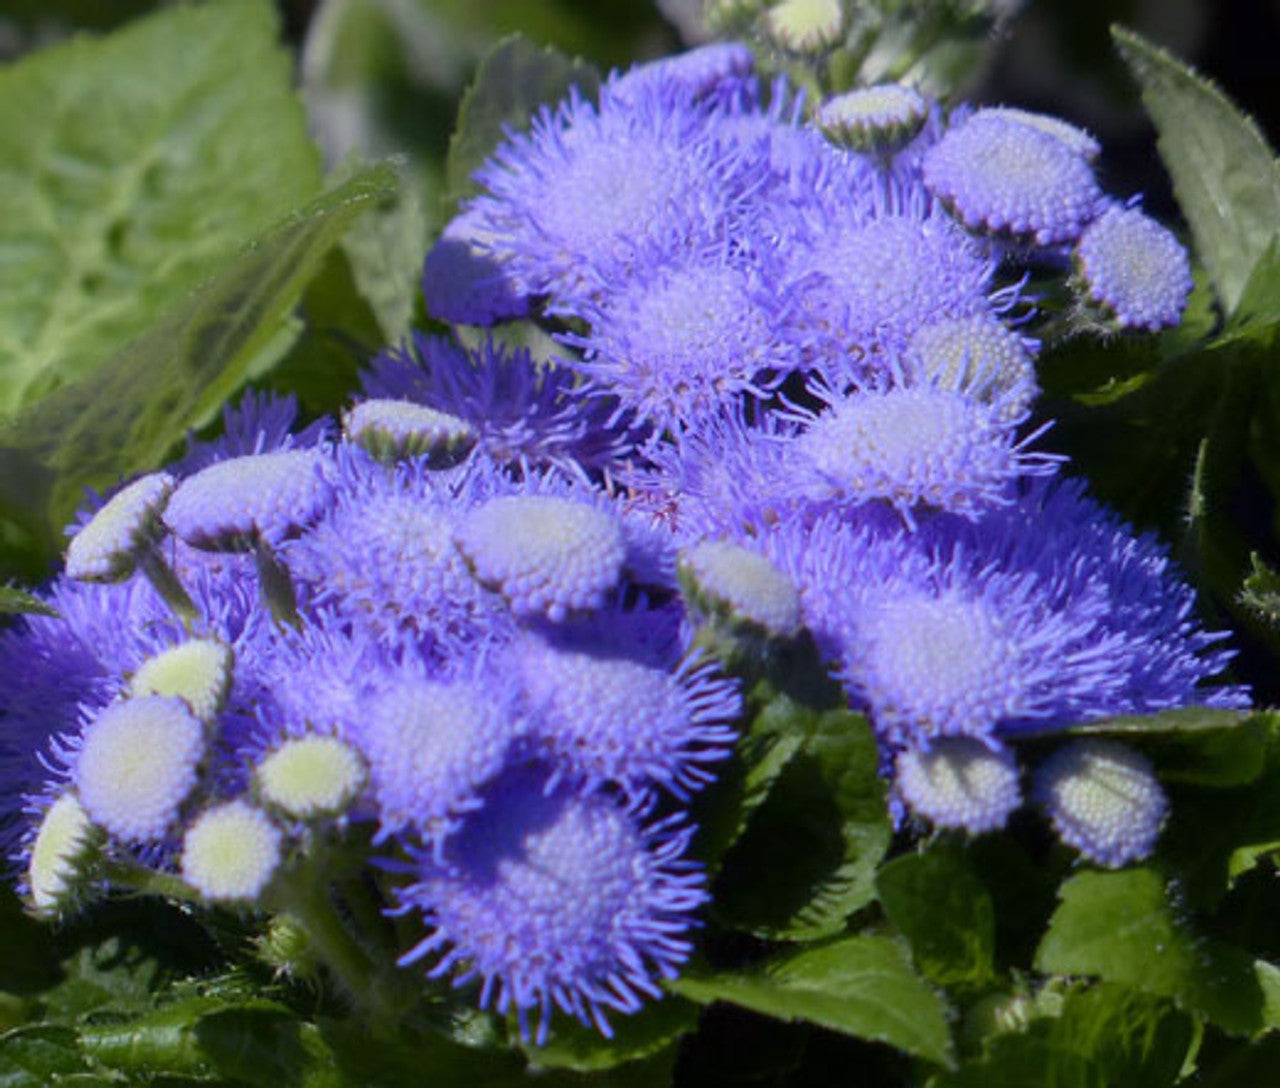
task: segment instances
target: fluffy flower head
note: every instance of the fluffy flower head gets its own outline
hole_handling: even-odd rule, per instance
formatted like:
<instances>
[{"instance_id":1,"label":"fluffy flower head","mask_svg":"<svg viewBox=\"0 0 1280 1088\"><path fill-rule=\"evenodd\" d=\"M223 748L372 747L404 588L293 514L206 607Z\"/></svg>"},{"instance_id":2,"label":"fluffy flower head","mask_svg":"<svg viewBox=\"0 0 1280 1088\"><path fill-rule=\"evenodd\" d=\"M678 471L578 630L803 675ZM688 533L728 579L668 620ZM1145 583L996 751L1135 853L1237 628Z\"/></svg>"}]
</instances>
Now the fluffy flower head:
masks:
<instances>
[{"instance_id":1,"label":"fluffy flower head","mask_svg":"<svg viewBox=\"0 0 1280 1088\"><path fill-rule=\"evenodd\" d=\"M176 485L174 478L165 472L145 476L126 486L96 512L71 540L66 554L66 573L71 578L95 581L117 581L130 575L136 567L141 552L163 533L160 516Z\"/></svg>"},{"instance_id":2,"label":"fluffy flower head","mask_svg":"<svg viewBox=\"0 0 1280 1088\"><path fill-rule=\"evenodd\" d=\"M181 860L181 875L208 900L215 902L252 902L258 898L279 867L283 848L283 834L264 812L242 800L237 800L207 810L196 819L184 837Z\"/></svg>"},{"instance_id":3,"label":"fluffy flower head","mask_svg":"<svg viewBox=\"0 0 1280 1088\"><path fill-rule=\"evenodd\" d=\"M1177 325L1193 286L1188 254L1171 232L1138 210L1111 207L1082 233L1074 257L1091 299L1112 314L1122 328L1154 330Z\"/></svg>"},{"instance_id":4,"label":"fluffy flower head","mask_svg":"<svg viewBox=\"0 0 1280 1088\"><path fill-rule=\"evenodd\" d=\"M181 699L161 696L146 696L117 703L107 708L87 728L75 763L74 780L82 804L95 823L126 842L153 842L163 839L174 823L181 806L196 785L198 766L206 748L204 727Z\"/></svg>"},{"instance_id":5,"label":"fluffy flower head","mask_svg":"<svg viewBox=\"0 0 1280 1088\"><path fill-rule=\"evenodd\" d=\"M895 762L895 785L910 809L939 827L963 829L973 834L1000 829L1022 802L1018 766L1012 753L1002 746L990 745L971 737L944 737L934 741L927 747L908 748L899 753Z\"/></svg>"},{"instance_id":6,"label":"fluffy flower head","mask_svg":"<svg viewBox=\"0 0 1280 1088\"><path fill-rule=\"evenodd\" d=\"M136 697L150 695L171 696L183 699L196 717L206 722L212 722L224 706L231 687L234 656L231 647L214 638L198 638L181 642L150 657L141 664L130 680L130 694Z\"/></svg>"},{"instance_id":7,"label":"fluffy flower head","mask_svg":"<svg viewBox=\"0 0 1280 1088\"><path fill-rule=\"evenodd\" d=\"M573 612L598 608L620 581L627 552L622 526L615 517L592 505L550 495L512 495L496 498L466 513L455 532L454 540L478 582L500 593L518 615L543 615L558 622Z\"/></svg>"}]
</instances>

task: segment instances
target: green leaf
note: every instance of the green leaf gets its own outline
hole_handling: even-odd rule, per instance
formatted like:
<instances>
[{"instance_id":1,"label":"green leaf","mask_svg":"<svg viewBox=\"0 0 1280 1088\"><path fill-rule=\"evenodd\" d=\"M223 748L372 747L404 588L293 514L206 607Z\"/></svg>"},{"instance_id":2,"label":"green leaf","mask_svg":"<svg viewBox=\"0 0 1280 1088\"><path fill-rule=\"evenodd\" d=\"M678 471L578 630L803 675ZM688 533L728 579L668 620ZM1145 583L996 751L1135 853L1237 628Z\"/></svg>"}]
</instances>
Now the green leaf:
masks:
<instances>
[{"instance_id":1,"label":"green leaf","mask_svg":"<svg viewBox=\"0 0 1280 1088\"><path fill-rule=\"evenodd\" d=\"M1105 984L1065 996L1059 1015L1038 1017L1022 1031L1000 1033L988 1038L982 1054L953 1073L941 1073L928 1083L928 1088L1027 1088L1032 1085L1060 1088L1167 1088L1178 1080L1194 1036L1190 1018L1165 1001L1119 986Z\"/></svg>"},{"instance_id":2,"label":"green leaf","mask_svg":"<svg viewBox=\"0 0 1280 1088\"><path fill-rule=\"evenodd\" d=\"M587 1072L610 1069L627 1062L650 1057L669 1047L697 1026L698 1006L679 997L669 996L663 1000L649 1003L635 1015L611 1017L614 1038L606 1039L596 1030L587 1028L566 1017L555 1020L547 1043L540 1046L526 1045L524 1049L532 1066Z\"/></svg>"},{"instance_id":3,"label":"green leaf","mask_svg":"<svg viewBox=\"0 0 1280 1088\"><path fill-rule=\"evenodd\" d=\"M1232 1034L1250 1034L1275 1025L1274 968L1223 942L1199 935L1177 916L1166 895L1164 877L1150 868L1139 868L1118 872L1081 872L1060 888L1060 902L1034 960L1037 971L1062 975L1085 975L1131 986L1143 992L1172 999L1182 1009L1203 1016Z\"/></svg>"},{"instance_id":4,"label":"green leaf","mask_svg":"<svg viewBox=\"0 0 1280 1088\"><path fill-rule=\"evenodd\" d=\"M0 300L0 415L8 415L93 372L104 359L138 335L270 222L312 197L319 187L319 162L294 93L289 55L277 44L278 24L273 5L263 0L229 1L167 10L101 39L79 38L44 49L0 71Z\"/></svg>"},{"instance_id":5,"label":"green leaf","mask_svg":"<svg viewBox=\"0 0 1280 1088\"><path fill-rule=\"evenodd\" d=\"M537 46L518 34L503 39L485 57L459 108L457 126L446 158L445 177L449 200L455 205L478 190L471 177L505 137L507 126L517 131L528 129L539 106L556 104L575 86L586 96L594 95L600 83L600 73L588 63L566 57L556 50Z\"/></svg>"},{"instance_id":6,"label":"green leaf","mask_svg":"<svg viewBox=\"0 0 1280 1088\"><path fill-rule=\"evenodd\" d=\"M347 258L359 293L375 314L381 330L380 344L399 342L409 334L418 307L423 263L429 240L428 220L423 198L404 163L392 164L400 176L400 184L355 221L341 240L341 248Z\"/></svg>"},{"instance_id":7,"label":"green leaf","mask_svg":"<svg viewBox=\"0 0 1280 1088\"><path fill-rule=\"evenodd\" d=\"M284 219L156 324L93 373L59 389L0 432L0 494L0 509L29 521L41 520L49 549L53 549L57 530L80 503L85 486L105 488L124 476L158 467L187 431L207 420L264 358L279 355L281 334L289 331L292 309L324 258L354 217L395 189L395 171L382 167L364 172ZM32 482L43 486L35 495L28 490Z\"/></svg>"},{"instance_id":8,"label":"green leaf","mask_svg":"<svg viewBox=\"0 0 1280 1088\"><path fill-rule=\"evenodd\" d=\"M808 948L776 958L750 974L689 972L668 986L677 993L705 1005L722 1000L781 1020L800 1020L865 1039L885 1043L940 1065L952 1064L952 1045L943 1002L911 969L904 951L893 941L878 937L856 936Z\"/></svg>"},{"instance_id":9,"label":"green leaf","mask_svg":"<svg viewBox=\"0 0 1280 1088\"><path fill-rule=\"evenodd\" d=\"M911 946L916 966L926 978L941 985L979 988L990 984L994 979L995 914L991 896L961 848L945 842L918 854L899 857L882 867L877 882L880 902L893 925L906 937Z\"/></svg>"},{"instance_id":10,"label":"green leaf","mask_svg":"<svg viewBox=\"0 0 1280 1088\"><path fill-rule=\"evenodd\" d=\"M1275 235L1262 254L1245 284L1238 304L1224 332L1212 342L1215 347L1242 340L1269 346L1280 333L1280 235Z\"/></svg>"},{"instance_id":11,"label":"green leaf","mask_svg":"<svg viewBox=\"0 0 1280 1088\"><path fill-rule=\"evenodd\" d=\"M42 1025L18 1029L0 1036L0 1085L4 1088L49 1088L54 1085L69 1084L91 1088L111 1082L91 1075L89 1063L78 1048L78 1040L74 1032L65 1028Z\"/></svg>"},{"instance_id":12,"label":"green leaf","mask_svg":"<svg viewBox=\"0 0 1280 1088\"><path fill-rule=\"evenodd\" d=\"M15 585L0 585L0 614L35 614L52 617L58 616L57 610L40 598Z\"/></svg>"},{"instance_id":13,"label":"green leaf","mask_svg":"<svg viewBox=\"0 0 1280 1088\"><path fill-rule=\"evenodd\" d=\"M1118 25L1112 31L1116 47L1140 85L1143 101L1158 131L1160 154L1173 180L1178 201L1190 225L1199 257L1209 270L1228 315L1236 311L1251 273L1268 247L1280 223L1280 167L1254 122L1240 112L1217 88L1158 47Z\"/></svg>"},{"instance_id":14,"label":"green leaf","mask_svg":"<svg viewBox=\"0 0 1280 1088\"><path fill-rule=\"evenodd\" d=\"M726 852L743 834L754 812L764 803L778 777L798 752L814 726L815 713L782 694L775 694L753 715L743 735L735 746L734 758L718 772L715 783L699 796L694 812L699 830L696 851L713 873L717 872Z\"/></svg>"},{"instance_id":15,"label":"green leaf","mask_svg":"<svg viewBox=\"0 0 1280 1088\"><path fill-rule=\"evenodd\" d=\"M1181 782L1204 786L1224 787L1246 784L1256 779L1264 770L1268 735L1276 724L1275 716L1266 712L1251 714L1244 711L1207 707L1187 707L1147 715L1110 718L1071 727L1068 731L1073 734L1111 736L1137 746L1154 761L1161 778L1167 782Z\"/></svg>"},{"instance_id":16,"label":"green leaf","mask_svg":"<svg viewBox=\"0 0 1280 1088\"><path fill-rule=\"evenodd\" d=\"M819 713L802 749L787 764L741 838L727 856L716 889L715 910L720 921L766 936L813 940L840 931L848 915L868 904L875 896L875 870L887 850L892 830L886 806L884 784L878 773L879 750L866 719L845 709Z\"/></svg>"}]
</instances>

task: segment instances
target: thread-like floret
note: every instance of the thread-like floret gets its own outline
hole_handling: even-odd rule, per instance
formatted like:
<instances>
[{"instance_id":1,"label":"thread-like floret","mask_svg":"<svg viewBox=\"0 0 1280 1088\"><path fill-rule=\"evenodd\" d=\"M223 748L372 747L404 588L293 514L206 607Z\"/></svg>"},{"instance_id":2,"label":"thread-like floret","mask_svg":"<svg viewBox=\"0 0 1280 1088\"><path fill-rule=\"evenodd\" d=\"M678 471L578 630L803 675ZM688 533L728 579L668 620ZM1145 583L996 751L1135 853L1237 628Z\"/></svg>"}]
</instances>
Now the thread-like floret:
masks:
<instances>
[{"instance_id":1,"label":"thread-like floret","mask_svg":"<svg viewBox=\"0 0 1280 1088\"><path fill-rule=\"evenodd\" d=\"M56 799L45 811L31 847L27 876L31 904L36 913L43 915L56 915L73 905L81 888L82 879L100 841L100 832L94 826L74 792L68 791Z\"/></svg>"},{"instance_id":2,"label":"thread-like floret","mask_svg":"<svg viewBox=\"0 0 1280 1088\"><path fill-rule=\"evenodd\" d=\"M478 436L469 423L457 417L410 401L379 398L365 400L350 409L343 418L344 432L349 440L361 446L378 459L387 462L425 456L432 467L448 467L462 460L474 446Z\"/></svg>"},{"instance_id":3,"label":"thread-like floret","mask_svg":"<svg viewBox=\"0 0 1280 1088\"><path fill-rule=\"evenodd\" d=\"M507 775L488 792L484 804L449 843L443 863L427 852L419 856L415 883L399 890L403 912L419 909L433 931L399 961L404 966L431 955L433 978L453 974L457 985L479 978L481 1007L516 1013L526 1038L531 1014L537 1021L537 1041L544 1042L553 1006L611 1036L607 1012L635 1013L646 999L662 996L656 981L674 976L692 951L685 934L694 924L693 913L707 898L702 870L682 857L692 832L669 821L647 826L603 791L581 796L564 787L549 792L535 769Z\"/></svg>"},{"instance_id":4,"label":"thread-like floret","mask_svg":"<svg viewBox=\"0 0 1280 1088\"><path fill-rule=\"evenodd\" d=\"M1042 128L1005 116L979 111L949 131L925 153L922 163L924 183L967 227L1012 235L1044 245L1075 240L1098 211L1102 196L1086 157L1058 136L1047 133Z\"/></svg>"},{"instance_id":5,"label":"thread-like floret","mask_svg":"<svg viewBox=\"0 0 1280 1088\"><path fill-rule=\"evenodd\" d=\"M602 94L620 101L632 100L644 95L657 95L668 99L682 97L712 101L721 110L738 110L755 105L757 97L756 86L753 76L754 56L750 48L740 42L715 42L676 55L638 65L610 79L602 90Z\"/></svg>"},{"instance_id":6,"label":"thread-like floret","mask_svg":"<svg viewBox=\"0 0 1280 1088\"><path fill-rule=\"evenodd\" d=\"M205 811L192 823L183 840L181 870L183 878L208 900L215 902L252 902L258 899L280 866L283 849L283 836L280 830L263 811L242 800L236 800Z\"/></svg>"},{"instance_id":7,"label":"thread-like floret","mask_svg":"<svg viewBox=\"0 0 1280 1088\"><path fill-rule=\"evenodd\" d=\"M1052 754L1037 770L1034 783L1034 798L1045 808L1059 837L1091 860L1103 866L1116 868L1151 855L1168 811L1168 801L1149 760L1129 747L1112 741L1091 739L1069 742Z\"/></svg>"},{"instance_id":8,"label":"thread-like floret","mask_svg":"<svg viewBox=\"0 0 1280 1088\"><path fill-rule=\"evenodd\" d=\"M260 762L255 772L255 781L261 801L294 819L306 820L342 814L364 786L365 770L359 756L346 744L334 737L314 735L286 739Z\"/></svg>"},{"instance_id":9,"label":"thread-like floret","mask_svg":"<svg viewBox=\"0 0 1280 1088\"><path fill-rule=\"evenodd\" d=\"M357 730L359 744L369 764L372 789L379 811L383 837L407 826L439 838L455 825L457 815L477 807L479 789L502 769L517 726L509 701L498 696L491 688L465 680L442 682L401 675L365 703Z\"/></svg>"},{"instance_id":10,"label":"thread-like floret","mask_svg":"<svg viewBox=\"0 0 1280 1088\"><path fill-rule=\"evenodd\" d=\"M895 785L910 809L939 827L963 829L974 834L1000 829L1021 803L1019 771L1014 755L1006 748L969 737L948 737L935 740L927 747L909 748L899 753L895 762Z\"/></svg>"},{"instance_id":11,"label":"thread-like floret","mask_svg":"<svg viewBox=\"0 0 1280 1088\"><path fill-rule=\"evenodd\" d=\"M573 612L601 607L608 593L618 586L626 557L626 543L620 522L608 513L587 503L546 495L516 495L497 497L465 514L453 538L479 583L502 594L518 615L544 615L559 622Z\"/></svg>"},{"instance_id":12,"label":"thread-like floret","mask_svg":"<svg viewBox=\"0 0 1280 1088\"><path fill-rule=\"evenodd\" d=\"M142 477L125 487L95 513L70 541L66 556L66 573L71 578L93 581L117 581L129 576L136 568L142 551L153 544L164 532L160 517L176 485L175 479L167 473L159 472Z\"/></svg>"},{"instance_id":13,"label":"thread-like floret","mask_svg":"<svg viewBox=\"0 0 1280 1088\"><path fill-rule=\"evenodd\" d=\"M326 506L331 490L323 472L325 458L316 449L295 449L232 458L212 464L183 481L174 492L164 513L164 521L175 534L194 547L211 550L249 550L258 539L273 544L314 521Z\"/></svg>"},{"instance_id":14,"label":"thread-like floret","mask_svg":"<svg viewBox=\"0 0 1280 1088\"><path fill-rule=\"evenodd\" d=\"M913 88L900 84L890 83L856 89L839 95L827 101L818 111L816 121L825 134L834 141L859 151L900 146L919 131L928 117L930 109L928 100Z\"/></svg>"},{"instance_id":15,"label":"thread-like floret","mask_svg":"<svg viewBox=\"0 0 1280 1088\"><path fill-rule=\"evenodd\" d=\"M82 803L94 822L126 842L155 842L164 839L176 820L181 806L196 785L198 765L205 752L205 729L181 699L156 695L131 699L108 706L87 728L75 763L74 780Z\"/></svg>"},{"instance_id":16,"label":"thread-like floret","mask_svg":"<svg viewBox=\"0 0 1280 1088\"><path fill-rule=\"evenodd\" d=\"M766 557L730 541L714 540L700 543L682 553L679 562L682 580L696 605L714 613L721 613L731 620L775 636L787 638L796 634L801 625L800 598L795 584Z\"/></svg>"},{"instance_id":17,"label":"thread-like floret","mask_svg":"<svg viewBox=\"0 0 1280 1088\"><path fill-rule=\"evenodd\" d=\"M530 312L531 301L525 289L491 252L492 231L486 230L475 212L462 212L447 225L425 259L423 277L423 295L427 312L437 320L470 325L485 326L526 316Z\"/></svg>"},{"instance_id":18,"label":"thread-like floret","mask_svg":"<svg viewBox=\"0 0 1280 1088\"><path fill-rule=\"evenodd\" d=\"M1076 264L1091 299L1109 312L1121 327L1154 331L1178 324L1193 286L1188 254L1175 235L1137 209L1111 208L1085 230L1075 251Z\"/></svg>"},{"instance_id":19,"label":"thread-like floret","mask_svg":"<svg viewBox=\"0 0 1280 1088\"><path fill-rule=\"evenodd\" d=\"M185 701L195 716L205 722L212 722L224 706L231 687L235 654L228 645L214 638L199 638L181 642L150 657L141 664L130 680L130 693L134 696L157 695L179 697Z\"/></svg>"}]
</instances>

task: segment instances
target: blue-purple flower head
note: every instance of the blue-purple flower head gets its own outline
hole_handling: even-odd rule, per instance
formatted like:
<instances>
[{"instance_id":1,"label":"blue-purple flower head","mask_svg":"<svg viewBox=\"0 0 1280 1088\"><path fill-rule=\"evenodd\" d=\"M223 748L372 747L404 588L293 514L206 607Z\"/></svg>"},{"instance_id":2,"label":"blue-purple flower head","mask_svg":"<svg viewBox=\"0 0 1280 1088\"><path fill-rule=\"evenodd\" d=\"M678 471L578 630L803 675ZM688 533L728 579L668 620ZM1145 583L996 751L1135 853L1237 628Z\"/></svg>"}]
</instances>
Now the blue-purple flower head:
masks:
<instances>
[{"instance_id":1,"label":"blue-purple flower head","mask_svg":"<svg viewBox=\"0 0 1280 1088\"><path fill-rule=\"evenodd\" d=\"M181 699L159 696L145 696L113 704L91 722L80 739L75 758L73 780L83 807L94 822L124 842L148 843L163 840L175 824L180 808L196 786L199 764L206 751L205 728Z\"/></svg>"},{"instance_id":2,"label":"blue-purple flower head","mask_svg":"<svg viewBox=\"0 0 1280 1088\"><path fill-rule=\"evenodd\" d=\"M666 618L638 613L606 613L582 628L531 633L513 645L511 660L530 715L529 731L554 766L591 785L614 783L633 796L659 785L681 799L713 778L710 765L727 757L737 736L734 725L742 709L736 682L718 674L713 663L690 655L676 661L667 653L650 649L655 641L642 629L649 621L663 626Z\"/></svg>"},{"instance_id":3,"label":"blue-purple flower head","mask_svg":"<svg viewBox=\"0 0 1280 1088\"><path fill-rule=\"evenodd\" d=\"M963 317L992 309L992 261L939 209L917 192L896 198L807 209L798 214L787 242L792 274L802 284L797 301L814 353L813 363L834 382L886 373L903 354L913 334L922 326L943 317Z\"/></svg>"},{"instance_id":4,"label":"blue-purple flower head","mask_svg":"<svg viewBox=\"0 0 1280 1088\"><path fill-rule=\"evenodd\" d=\"M963 830L975 834L1000 829L1022 802L1019 768L1012 752L1002 745L969 737L958 736L933 739L927 747L919 746L905 749L898 753L894 762L894 787L912 812L927 819L937 827Z\"/></svg>"},{"instance_id":5,"label":"blue-purple flower head","mask_svg":"<svg viewBox=\"0 0 1280 1088\"><path fill-rule=\"evenodd\" d=\"M979 110L951 129L923 156L922 169L925 184L967 227L1045 246L1075 240L1101 209L1102 194L1086 156L1068 140L1005 112Z\"/></svg>"},{"instance_id":6,"label":"blue-purple flower head","mask_svg":"<svg viewBox=\"0 0 1280 1088\"><path fill-rule=\"evenodd\" d=\"M990 388L981 383L973 393L947 388L935 381L839 395L821 384L810 387L823 406L818 413L798 412L796 418L808 420L805 430L793 442L787 462L788 475L797 491L812 502L852 507L875 501L890 503L913 525L915 510L928 508L973 516L986 507L1007 502L1011 485L1022 476L1053 473L1058 459L1025 449L1036 433L1020 440L1015 429L1026 414L1012 399L1016 394L993 392L990 400L980 396Z\"/></svg>"},{"instance_id":7,"label":"blue-purple flower head","mask_svg":"<svg viewBox=\"0 0 1280 1088\"><path fill-rule=\"evenodd\" d=\"M1043 806L1060 838L1092 861L1114 869L1152 854L1169 809L1168 800L1149 761L1135 750L1113 741L1091 739L1070 741L1050 755L1036 771L1033 796Z\"/></svg>"},{"instance_id":8,"label":"blue-purple flower head","mask_svg":"<svg viewBox=\"0 0 1280 1088\"><path fill-rule=\"evenodd\" d=\"M383 837L406 829L435 842L437 849L442 838L456 828L459 816L480 806L481 788L504 768L520 723L513 710L510 687L485 682L478 674L431 680L407 671L392 675L360 708L360 720L354 732L360 752L368 762L371 788Z\"/></svg>"},{"instance_id":9,"label":"blue-purple flower head","mask_svg":"<svg viewBox=\"0 0 1280 1088\"><path fill-rule=\"evenodd\" d=\"M702 870L683 858L691 831L670 820L652 823L603 792L583 794L563 786L550 790L536 765L511 772L489 786L482 805L447 844L442 860L425 851L418 856L413 883L397 890L401 912L419 911L430 928L427 936L400 959L403 966L430 957L432 977L454 976L455 986L480 981L480 1007L515 1013L526 1039L533 1020L537 1042L546 1040L553 1008L611 1036L610 1013L635 1013L647 998L660 998L659 980L674 976L692 951L686 934L695 924L694 913L707 899Z\"/></svg>"},{"instance_id":10,"label":"blue-purple flower head","mask_svg":"<svg viewBox=\"0 0 1280 1088\"><path fill-rule=\"evenodd\" d=\"M1140 537L1084 497L1078 485L1029 484L1018 503L991 511L975 523L935 518L912 539L825 524L811 536L812 556L797 567L811 580L804 595L814 633L840 659L839 674L854 705L868 711L879 734L895 745L913 748L941 736L1008 737L1116 714L1150 712L1191 703L1236 706L1244 700L1240 690L1206 685L1228 660L1217 635L1203 631L1192 618L1192 594L1152 539Z\"/></svg>"},{"instance_id":11,"label":"blue-purple flower head","mask_svg":"<svg viewBox=\"0 0 1280 1088\"><path fill-rule=\"evenodd\" d=\"M598 108L574 93L554 111L545 110L535 118L531 133L511 136L474 176L486 191L469 205L492 238L492 254L535 294L555 297L578 292L585 280L629 268L636 242L666 233L677 217L693 230L710 230L737 213L750 194L753 174L707 134L713 106L653 95L603 96Z\"/></svg>"},{"instance_id":12,"label":"blue-purple flower head","mask_svg":"<svg viewBox=\"0 0 1280 1088\"><path fill-rule=\"evenodd\" d=\"M146 475L125 486L92 515L72 538L67 549L66 572L70 578L95 581L117 581L133 573L143 551L151 547L164 533L161 515L176 485L176 481L169 473L159 472Z\"/></svg>"},{"instance_id":13,"label":"blue-purple flower head","mask_svg":"<svg viewBox=\"0 0 1280 1088\"><path fill-rule=\"evenodd\" d=\"M1075 249L1075 262L1089 299L1105 311L1121 328L1153 331L1177 325L1194 284L1187 252L1171 232L1135 208L1111 207L1084 231Z\"/></svg>"},{"instance_id":14,"label":"blue-purple flower head","mask_svg":"<svg viewBox=\"0 0 1280 1088\"><path fill-rule=\"evenodd\" d=\"M504 597L518 616L543 615L557 622L574 613L600 608L621 583L627 556L626 539L620 519L594 504L553 495L525 494L500 496L465 513L453 535L456 544L477 582Z\"/></svg>"},{"instance_id":15,"label":"blue-purple flower head","mask_svg":"<svg viewBox=\"0 0 1280 1088\"><path fill-rule=\"evenodd\" d=\"M901 146L920 131L930 114L930 103L918 90L902 84L888 83L853 90L836 96L824 103L817 113L816 122L826 135L835 142L857 151L889 150Z\"/></svg>"},{"instance_id":16,"label":"blue-purple flower head","mask_svg":"<svg viewBox=\"0 0 1280 1088\"><path fill-rule=\"evenodd\" d=\"M328 609L388 647L409 644L434 657L503 637L510 623L472 578L452 542L459 521L471 507L497 494L504 485L495 467L477 459L450 473L437 473L420 462L399 464L391 471L356 449L347 449L336 457L334 502L314 527L286 545L283 555L314 606Z\"/></svg>"},{"instance_id":17,"label":"blue-purple flower head","mask_svg":"<svg viewBox=\"0 0 1280 1088\"><path fill-rule=\"evenodd\" d=\"M510 350L490 339L471 352L452 339L415 333L410 346L381 353L360 378L369 397L403 399L461 418L477 432L480 448L496 460L537 465L554 465L572 470L603 468L620 462L631 449L636 437L629 431L633 420L619 408L618 402L562 364L536 362L527 349Z\"/></svg>"},{"instance_id":18,"label":"blue-purple flower head","mask_svg":"<svg viewBox=\"0 0 1280 1088\"><path fill-rule=\"evenodd\" d=\"M189 545L210 550L249 550L257 540L273 545L318 519L332 497L323 453L314 449L290 449L269 453L245 455L216 462L184 480L174 492L164 512L165 524Z\"/></svg>"},{"instance_id":19,"label":"blue-purple flower head","mask_svg":"<svg viewBox=\"0 0 1280 1088\"><path fill-rule=\"evenodd\" d=\"M688 428L742 394L767 395L768 389L801 364L801 332L796 325L780 259L763 246L749 252L722 241L680 248L658 243L641 244L631 275L588 291L582 301L568 301L559 308L587 322L590 331L564 336L565 341L583 350L584 359L569 364L659 431Z\"/></svg>"}]
</instances>

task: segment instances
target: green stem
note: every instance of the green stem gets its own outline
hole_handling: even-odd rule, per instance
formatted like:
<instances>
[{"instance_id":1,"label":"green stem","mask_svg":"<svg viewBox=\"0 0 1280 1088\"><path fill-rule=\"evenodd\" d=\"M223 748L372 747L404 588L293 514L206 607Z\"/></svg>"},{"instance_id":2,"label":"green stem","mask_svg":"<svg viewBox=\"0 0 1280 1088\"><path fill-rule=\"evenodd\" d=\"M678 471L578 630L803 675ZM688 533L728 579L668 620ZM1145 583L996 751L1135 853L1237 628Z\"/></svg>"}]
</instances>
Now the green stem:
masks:
<instances>
[{"instance_id":1,"label":"green stem","mask_svg":"<svg viewBox=\"0 0 1280 1088\"><path fill-rule=\"evenodd\" d=\"M280 562L266 543L259 541L255 544L254 552L261 594L273 617L281 627L287 625L297 628L301 628L301 621L298 613L296 596L290 574Z\"/></svg>"},{"instance_id":2,"label":"green stem","mask_svg":"<svg viewBox=\"0 0 1280 1088\"><path fill-rule=\"evenodd\" d=\"M202 901L196 889L176 875L160 872L130 861L112 859L102 862L101 873L113 887L130 890L139 894L152 895L193 903Z\"/></svg>"},{"instance_id":3,"label":"green stem","mask_svg":"<svg viewBox=\"0 0 1280 1088\"><path fill-rule=\"evenodd\" d=\"M318 873L312 860L304 858L294 869L275 882L265 904L268 908L288 916L307 933L318 957L374 1029L384 1029L396 1023L400 1011L386 976L370 958L349 931L346 923L336 910L327 883Z\"/></svg>"},{"instance_id":4,"label":"green stem","mask_svg":"<svg viewBox=\"0 0 1280 1088\"><path fill-rule=\"evenodd\" d=\"M141 557L139 566L156 591L183 624L189 629L200 617L199 611L173 570L155 548L149 548Z\"/></svg>"}]
</instances>

